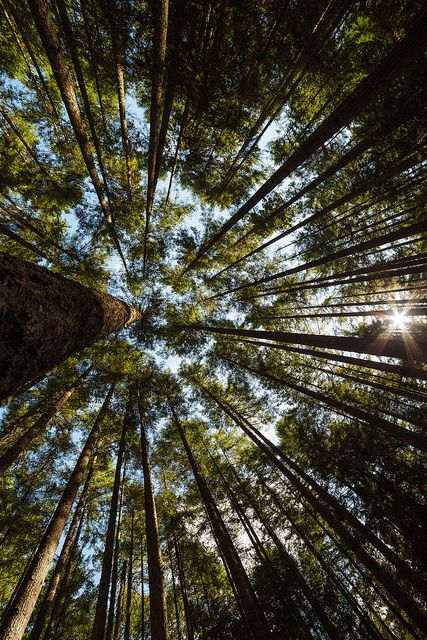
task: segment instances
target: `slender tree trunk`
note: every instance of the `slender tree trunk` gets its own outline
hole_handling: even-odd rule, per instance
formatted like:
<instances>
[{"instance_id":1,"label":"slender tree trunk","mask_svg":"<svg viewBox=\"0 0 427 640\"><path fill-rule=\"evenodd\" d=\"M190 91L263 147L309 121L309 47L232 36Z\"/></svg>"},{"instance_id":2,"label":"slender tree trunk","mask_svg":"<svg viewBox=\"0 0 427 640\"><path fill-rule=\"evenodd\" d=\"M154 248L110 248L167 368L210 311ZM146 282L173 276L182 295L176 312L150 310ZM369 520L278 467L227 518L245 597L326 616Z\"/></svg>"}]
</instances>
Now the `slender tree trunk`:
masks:
<instances>
[{"instance_id":1,"label":"slender tree trunk","mask_svg":"<svg viewBox=\"0 0 427 640\"><path fill-rule=\"evenodd\" d=\"M101 573L98 589L98 595L94 621L91 636L92 640L104 640L105 631L107 620L108 597L112 567L117 514L118 508L119 495L121 472L126 443L126 434L128 426L128 412L129 408L127 408L123 423L122 431L118 450L115 474L112 493L107 530L106 534L104 552Z\"/></svg>"},{"instance_id":2,"label":"slender tree trunk","mask_svg":"<svg viewBox=\"0 0 427 640\"><path fill-rule=\"evenodd\" d=\"M163 574L156 506L148 452L148 444L145 430L143 413L139 390L138 393L138 405L140 417L141 439L141 452L144 480L147 556L149 580L150 614L151 636L153 640L168 640L168 630L166 600L163 583Z\"/></svg>"},{"instance_id":3,"label":"slender tree trunk","mask_svg":"<svg viewBox=\"0 0 427 640\"><path fill-rule=\"evenodd\" d=\"M126 580L126 572L127 564L126 559L123 564L119 590L117 605L116 618L113 637L113 640L119 640L123 613L124 596Z\"/></svg>"},{"instance_id":4,"label":"slender tree trunk","mask_svg":"<svg viewBox=\"0 0 427 640\"><path fill-rule=\"evenodd\" d=\"M90 289L46 269L0 252L0 391L1 397L7 397L15 392L19 386L50 370L68 357L97 340L141 318L140 313L128 304L112 296Z\"/></svg>"},{"instance_id":5,"label":"slender tree trunk","mask_svg":"<svg viewBox=\"0 0 427 640\"><path fill-rule=\"evenodd\" d=\"M147 195L146 200L146 219L144 237L144 269L145 269L147 250L147 243L150 224L151 212L156 186L155 182L157 153L161 118L163 84L165 67L167 34L168 28L168 22L169 0L158 0L154 5L154 32L153 53L152 84L150 114L150 129L148 159Z\"/></svg>"},{"instance_id":6,"label":"slender tree trunk","mask_svg":"<svg viewBox=\"0 0 427 640\"><path fill-rule=\"evenodd\" d=\"M109 193L107 180L99 141L94 120L87 90L80 61L78 52L75 41L71 23L69 18L65 0L56 0L56 4L60 18L66 41L67 46L70 52L78 84L82 98L93 141L100 170L103 180L105 192L109 200Z\"/></svg>"},{"instance_id":7,"label":"slender tree trunk","mask_svg":"<svg viewBox=\"0 0 427 640\"><path fill-rule=\"evenodd\" d=\"M228 327L219 327L203 325L182 325L182 328L192 329L227 335L233 335L241 337L259 338L269 340L286 343L312 346L327 349L332 349L379 356L413 360L417 360L423 362L427 361L427 337L421 336L412 336L411 347L406 344L403 337L388 337L375 336L363 338L342 336L295 333L281 331L257 330Z\"/></svg>"},{"instance_id":8,"label":"slender tree trunk","mask_svg":"<svg viewBox=\"0 0 427 640\"><path fill-rule=\"evenodd\" d=\"M144 585L144 549L142 535L141 536L141 640L145 640L145 606Z\"/></svg>"},{"instance_id":9,"label":"slender tree trunk","mask_svg":"<svg viewBox=\"0 0 427 640\"><path fill-rule=\"evenodd\" d=\"M126 608L125 624L123 640L130 640L131 609L132 597L132 584L133 562L133 554L134 532L134 511L132 508L131 525L131 538L129 554L128 576L127 581Z\"/></svg>"},{"instance_id":10,"label":"slender tree trunk","mask_svg":"<svg viewBox=\"0 0 427 640\"><path fill-rule=\"evenodd\" d=\"M202 388L265 454L272 465L279 469L297 491L331 527L350 550L384 588L389 595L394 598L400 607L421 630L427 630L427 624L424 616L413 599L408 593L373 556L368 553L361 543L350 531L347 527L353 528L360 533L362 540L371 544L390 562L398 569L400 576L404 577L423 593L423 581L414 571L380 540L361 522L288 457L233 408L233 411L220 400L205 387L199 384ZM313 488L317 496L312 493ZM282 459L288 467L283 464Z\"/></svg>"},{"instance_id":11,"label":"slender tree trunk","mask_svg":"<svg viewBox=\"0 0 427 640\"><path fill-rule=\"evenodd\" d=\"M311 349L301 349L283 344L276 344L260 341L253 341L242 339L241 342L258 346L265 346L271 348L279 349L302 355L308 355L325 360L344 363L360 367L393 374L398 376L418 379L423 380L427 380L427 371L410 366L404 366L370 360L348 356Z\"/></svg>"},{"instance_id":12,"label":"slender tree trunk","mask_svg":"<svg viewBox=\"0 0 427 640\"><path fill-rule=\"evenodd\" d=\"M284 386L313 399L322 405L325 404L343 415L350 416L383 431L386 434L391 435L398 441L406 445L410 445L423 451L427 451L427 439L422 435L415 432L410 429L402 427L383 418L381 416L372 414L365 410L343 402L325 394L320 391L316 391L307 387L307 385L301 385L294 382L288 377L284 379L279 378L265 371L260 371L227 358L223 358L229 362L246 370L260 377L263 377L281 386Z\"/></svg>"},{"instance_id":13,"label":"slender tree trunk","mask_svg":"<svg viewBox=\"0 0 427 640\"><path fill-rule=\"evenodd\" d=\"M86 135L79 107L69 71L62 53L62 47L56 26L47 0L27 0L45 51L69 117L79 147L106 221L108 231L122 260L126 271L127 267L113 223L111 211L107 202L94 160L88 139Z\"/></svg>"},{"instance_id":14,"label":"slender tree trunk","mask_svg":"<svg viewBox=\"0 0 427 640\"><path fill-rule=\"evenodd\" d=\"M27 449L35 438L43 433L46 429L51 419L57 414L67 401L73 394L78 386L83 382L93 367L91 366L79 376L72 386L67 389L56 402L52 404L46 412L36 420L34 424L21 435L18 439L0 458L0 475L4 473L15 461L23 451Z\"/></svg>"},{"instance_id":15,"label":"slender tree trunk","mask_svg":"<svg viewBox=\"0 0 427 640\"><path fill-rule=\"evenodd\" d=\"M86 480L65 539L53 573L50 579L48 587L38 612L30 633L29 640L38 640L42 637L44 628L49 618L60 581L62 573L65 567L71 552L74 535L80 523L84 518L86 508L87 496L88 491L93 472L95 457L92 457Z\"/></svg>"},{"instance_id":16,"label":"slender tree trunk","mask_svg":"<svg viewBox=\"0 0 427 640\"><path fill-rule=\"evenodd\" d=\"M175 553L177 561L180 586L183 602L187 633L187 640L194 640L193 626L191 621L189 600L187 592L184 568L180 549L175 530L174 524L172 518L171 523Z\"/></svg>"},{"instance_id":17,"label":"slender tree trunk","mask_svg":"<svg viewBox=\"0 0 427 640\"><path fill-rule=\"evenodd\" d=\"M253 194L245 204L241 206L201 248L196 257L190 262L185 271L189 269L223 236L252 209L298 167L309 158L326 142L343 127L349 123L367 107L373 98L377 95L397 76L402 74L411 66L425 46L426 34L424 27L425 10L422 10L412 21L405 36L387 55L351 92L338 106L317 128L289 157L259 189Z\"/></svg>"},{"instance_id":18,"label":"slender tree trunk","mask_svg":"<svg viewBox=\"0 0 427 640\"><path fill-rule=\"evenodd\" d=\"M170 569L171 571L171 577L173 594L173 598L175 611L176 627L176 631L178 638L178 640L182 640L181 628L181 624L179 612L178 600L176 584L175 579L175 573L173 565L173 561L171 547L170 543L167 537L166 543Z\"/></svg>"},{"instance_id":19,"label":"slender tree trunk","mask_svg":"<svg viewBox=\"0 0 427 640\"><path fill-rule=\"evenodd\" d=\"M251 634L257 640L270 637L266 621L257 600L251 584L235 547L222 519L208 486L206 480L202 474L189 446L183 428L171 403L169 403L171 411L182 441L201 496L210 520L228 567L238 594L241 605Z\"/></svg>"},{"instance_id":20,"label":"slender tree trunk","mask_svg":"<svg viewBox=\"0 0 427 640\"><path fill-rule=\"evenodd\" d=\"M36 554L28 569L19 589L16 594L12 605L6 614L0 626L0 637L4 640L18 640L22 637L40 593L51 563L55 553L76 495L90 461L100 430L100 422L107 408L107 404L115 387L112 386L94 424L50 522L40 543Z\"/></svg>"},{"instance_id":21,"label":"slender tree trunk","mask_svg":"<svg viewBox=\"0 0 427 640\"><path fill-rule=\"evenodd\" d=\"M122 53L120 39L117 29L118 8L116 0L109 0L108 5L108 18L110 26L112 47L116 78L116 82L119 106L119 111L123 149L125 156L127 180L127 194L130 201L132 200L131 182L130 149L126 111L125 85L124 74L124 65L122 59Z\"/></svg>"},{"instance_id":22,"label":"slender tree trunk","mask_svg":"<svg viewBox=\"0 0 427 640\"><path fill-rule=\"evenodd\" d=\"M125 459L122 481L119 506L114 548L114 555L111 578L111 589L107 625L105 635L105 640L111 640L112 638L114 627L114 620L116 601L116 595L118 576L119 557L120 547L121 527L123 508L124 492L126 472L126 461Z\"/></svg>"}]
</instances>

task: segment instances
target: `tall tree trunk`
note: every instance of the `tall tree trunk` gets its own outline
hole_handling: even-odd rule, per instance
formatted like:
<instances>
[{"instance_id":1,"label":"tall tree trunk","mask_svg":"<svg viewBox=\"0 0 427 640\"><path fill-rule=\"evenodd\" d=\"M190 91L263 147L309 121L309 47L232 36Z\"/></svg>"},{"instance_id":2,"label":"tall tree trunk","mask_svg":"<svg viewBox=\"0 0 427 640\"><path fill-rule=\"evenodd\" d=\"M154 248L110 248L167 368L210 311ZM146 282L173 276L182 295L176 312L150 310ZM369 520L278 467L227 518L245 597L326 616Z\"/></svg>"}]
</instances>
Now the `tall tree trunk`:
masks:
<instances>
[{"instance_id":1,"label":"tall tree trunk","mask_svg":"<svg viewBox=\"0 0 427 640\"><path fill-rule=\"evenodd\" d=\"M171 578L173 594L173 598L175 611L176 627L176 631L178 638L178 640L182 640L181 627L181 623L180 619L178 602L177 589L176 585L172 554L170 542L167 536L166 542L167 546L167 551L169 562L170 569L171 573Z\"/></svg>"},{"instance_id":2,"label":"tall tree trunk","mask_svg":"<svg viewBox=\"0 0 427 640\"><path fill-rule=\"evenodd\" d=\"M104 192L94 160L88 139L86 135L79 107L69 71L62 53L62 47L56 26L47 0L27 0L45 51L69 117L79 147L106 221L108 231L127 271L127 267L114 225L110 208L105 197Z\"/></svg>"},{"instance_id":3,"label":"tall tree trunk","mask_svg":"<svg viewBox=\"0 0 427 640\"><path fill-rule=\"evenodd\" d=\"M187 633L187 640L194 640L194 635L192 621L191 623L190 609L187 591L184 568L180 549L175 530L173 519L171 519L171 525L175 552L178 568L178 573L181 591L183 602Z\"/></svg>"},{"instance_id":4,"label":"tall tree trunk","mask_svg":"<svg viewBox=\"0 0 427 640\"><path fill-rule=\"evenodd\" d=\"M170 407L176 426L178 430L198 487L199 491L218 541L230 572L251 634L257 640L268 639L270 635L264 615L259 605L249 579L217 507L204 477L201 472L188 443L182 426L172 404L169 402Z\"/></svg>"},{"instance_id":5,"label":"tall tree trunk","mask_svg":"<svg viewBox=\"0 0 427 640\"><path fill-rule=\"evenodd\" d=\"M154 30L153 53L152 80L150 115L150 127L148 161L147 193L146 202L146 218L144 236L144 269L145 269L147 253L147 245L152 207L156 186L156 164L161 118L163 85L165 66L168 23L169 0L158 0L153 4L154 14Z\"/></svg>"},{"instance_id":6,"label":"tall tree trunk","mask_svg":"<svg viewBox=\"0 0 427 640\"><path fill-rule=\"evenodd\" d=\"M125 85L124 74L124 66L122 58L122 51L120 39L117 29L117 19L120 17L116 0L109 0L107 12L110 26L112 47L116 78L116 82L119 106L119 111L123 149L125 156L127 180L127 194L130 201L132 200L131 182L130 149L126 111Z\"/></svg>"},{"instance_id":7,"label":"tall tree trunk","mask_svg":"<svg viewBox=\"0 0 427 640\"><path fill-rule=\"evenodd\" d=\"M92 457L85 484L74 512L72 520L54 570L50 579L48 587L38 612L30 633L29 640L39 640L42 636L45 625L49 618L55 596L57 592L62 573L65 567L71 552L74 535L80 523L84 518L86 508L87 496L88 491L93 472L95 457Z\"/></svg>"},{"instance_id":8,"label":"tall tree trunk","mask_svg":"<svg viewBox=\"0 0 427 640\"><path fill-rule=\"evenodd\" d=\"M131 538L129 554L128 576L127 581L126 608L125 624L123 640L130 640L131 609L132 597L132 584L133 562L133 555L134 533L134 511L132 507L131 526Z\"/></svg>"},{"instance_id":9,"label":"tall tree trunk","mask_svg":"<svg viewBox=\"0 0 427 640\"><path fill-rule=\"evenodd\" d=\"M126 443L126 435L128 426L129 414L129 407L127 407L124 419L118 451L108 522L105 543L101 574L98 589L98 595L94 620L91 636L92 640L104 640L105 631L107 620L108 597L112 567L117 514L118 508L119 495L121 472Z\"/></svg>"},{"instance_id":10,"label":"tall tree trunk","mask_svg":"<svg viewBox=\"0 0 427 640\"><path fill-rule=\"evenodd\" d=\"M425 9L411 21L407 33L387 55L351 92L317 128L289 157L274 173L220 228L201 248L194 259L189 263L185 270L189 269L223 236L252 209L298 167L309 158L326 142L343 127L349 123L367 107L373 98L381 92L396 76L400 75L411 66L425 46L426 36L424 25Z\"/></svg>"},{"instance_id":11,"label":"tall tree trunk","mask_svg":"<svg viewBox=\"0 0 427 640\"><path fill-rule=\"evenodd\" d=\"M163 582L163 574L156 506L148 452L148 444L145 430L140 391L138 390L137 394L140 419L141 454L142 460L144 483L147 557L149 577L150 616L151 636L153 640L168 640L168 629L166 601Z\"/></svg>"},{"instance_id":12,"label":"tall tree trunk","mask_svg":"<svg viewBox=\"0 0 427 640\"><path fill-rule=\"evenodd\" d=\"M0 458L0 475L4 473L14 462L22 452L26 450L34 439L45 431L51 419L57 414L67 401L73 394L78 386L82 383L92 369L92 365L77 378L72 386L67 389L56 402L52 404L46 412L35 421L33 425L22 434L18 439Z\"/></svg>"},{"instance_id":13,"label":"tall tree trunk","mask_svg":"<svg viewBox=\"0 0 427 640\"><path fill-rule=\"evenodd\" d=\"M141 314L130 305L112 296L90 289L44 268L0 252L0 293L1 297L0 314L0 397L7 397L15 392L19 386L50 370L68 357L95 341L141 318Z\"/></svg>"},{"instance_id":14,"label":"tall tree trunk","mask_svg":"<svg viewBox=\"0 0 427 640\"><path fill-rule=\"evenodd\" d=\"M76 495L93 453L99 434L101 422L114 389L113 384L99 413L59 502L45 533L42 538L35 556L29 567L11 606L2 621L0 627L0 637L4 640L18 640L22 637L40 593L51 563L55 553Z\"/></svg>"},{"instance_id":15,"label":"tall tree trunk","mask_svg":"<svg viewBox=\"0 0 427 640\"><path fill-rule=\"evenodd\" d=\"M420 434L391 422L380 416L372 414L358 407L343 402L325 394L322 392L311 389L306 385L301 385L294 382L288 377L284 379L279 378L265 371L260 371L246 365L241 364L231 359L224 357L227 361L248 371L260 377L263 377L281 386L285 386L318 402L322 405L324 404L335 410L340 414L352 417L383 431L386 435L392 435L398 442L402 442L405 445L410 445L423 451L427 451L427 438Z\"/></svg>"},{"instance_id":16,"label":"tall tree trunk","mask_svg":"<svg viewBox=\"0 0 427 640\"><path fill-rule=\"evenodd\" d=\"M427 629L425 617L412 597L371 554L366 551L361 542L349 529L348 526L359 532L362 540L371 544L390 562L398 569L400 575L418 588L421 593L424 591L423 580L403 561L362 523L295 463L242 416L235 408L231 409L205 387L199 383L200 388L202 388L265 454L272 465L279 469L296 490L332 528L360 562L367 568L378 582L417 626L421 631Z\"/></svg>"},{"instance_id":17,"label":"tall tree trunk","mask_svg":"<svg viewBox=\"0 0 427 640\"><path fill-rule=\"evenodd\" d=\"M119 640L120 635L120 631L123 613L124 594L125 590L126 578L126 572L127 564L126 559L123 564L119 590L117 605L116 618L113 637L113 640Z\"/></svg>"},{"instance_id":18,"label":"tall tree trunk","mask_svg":"<svg viewBox=\"0 0 427 640\"><path fill-rule=\"evenodd\" d=\"M144 584L145 580L144 569L144 554L143 537L141 533L141 640L145 640L145 607Z\"/></svg>"},{"instance_id":19,"label":"tall tree trunk","mask_svg":"<svg viewBox=\"0 0 427 640\"><path fill-rule=\"evenodd\" d=\"M208 325L182 325L183 328L188 328L226 335L233 335L241 337L259 338L269 340L286 343L312 346L327 349L332 349L379 356L415 360L423 362L427 361L427 336L412 336L411 347L406 344L403 337L383 337L379 336L365 337L354 337L297 333L278 331L244 329L240 328L207 326Z\"/></svg>"},{"instance_id":20,"label":"tall tree trunk","mask_svg":"<svg viewBox=\"0 0 427 640\"><path fill-rule=\"evenodd\" d=\"M114 625L114 620L116 601L116 595L118 576L118 572L120 548L121 528L123 509L124 492L126 473L126 461L125 459L121 489L115 538L114 549L114 554L111 578L111 589L107 625L105 635L105 640L112 640Z\"/></svg>"},{"instance_id":21,"label":"tall tree trunk","mask_svg":"<svg viewBox=\"0 0 427 640\"><path fill-rule=\"evenodd\" d=\"M109 193L107 180L98 136L87 90L76 44L72 28L71 22L69 18L65 0L56 0L56 4L60 18L66 41L67 46L70 52L77 80L84 106L87 119L91 133L101 174L103 179L104 187L108 200L109 198Z\"/></svg>"}]
</instances>

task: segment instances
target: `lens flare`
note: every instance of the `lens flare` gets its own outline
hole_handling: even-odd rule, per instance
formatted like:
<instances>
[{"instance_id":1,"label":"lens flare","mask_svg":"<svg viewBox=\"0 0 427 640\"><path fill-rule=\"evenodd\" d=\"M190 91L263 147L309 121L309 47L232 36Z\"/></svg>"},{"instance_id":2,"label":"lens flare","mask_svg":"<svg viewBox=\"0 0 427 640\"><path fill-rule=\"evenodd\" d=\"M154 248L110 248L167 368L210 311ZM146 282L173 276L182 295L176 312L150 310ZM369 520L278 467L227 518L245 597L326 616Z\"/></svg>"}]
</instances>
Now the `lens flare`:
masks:
<instances>
[{"instance_id":1,"label":"lens flare","mask_svg":"<svg viewBox=\"0 0 427 640\"><path fill-rule=\"evenodd\" d=\"M405 331L407 328L408 319L405 312L397 310L393 310L393 314L391 320L391 325L392 329L400 331Z\"/></svg>"}]
</instances>

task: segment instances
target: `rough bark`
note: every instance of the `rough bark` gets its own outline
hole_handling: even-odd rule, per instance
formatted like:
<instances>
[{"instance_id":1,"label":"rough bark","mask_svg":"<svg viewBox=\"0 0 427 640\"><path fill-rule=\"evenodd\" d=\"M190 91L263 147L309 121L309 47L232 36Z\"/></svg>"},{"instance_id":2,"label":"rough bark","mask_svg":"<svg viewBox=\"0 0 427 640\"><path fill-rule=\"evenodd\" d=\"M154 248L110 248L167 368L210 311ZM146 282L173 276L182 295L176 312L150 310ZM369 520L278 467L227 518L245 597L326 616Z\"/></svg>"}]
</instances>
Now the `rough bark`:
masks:
<instances>
[{"instance_id":1,"label":"rough bark","mask_svg":"<svg viewBox=\"0 0 427 640\"><path fill-rule=\"evenodd\" d=\"M37 551L14 598L13 602L3 619L0 628L0 637L4 640L18 640L22 637L40 593L54 556L75 498L91 458L98 438L100 427L100 421L106 409L105 403L99 413L62 495L45 533L42 538Z\"/></svg>"},{"instance_id":2,"label":"rough bark","mask_svg":"<svg viewBox=\"0 0 427 640\"><path fill-rule=\"evenodd\" d=\"M162 563L156 507L148 451L148 444L145 430L143 413L140 398L140 392L138 392L138 403L140 418L141 453L143 470L144 482L147 559L149 578L150 619L152 640L168 640L168 630L166 600L164 591Z\"/></svg>"},{"instance_id":3,"label":"rough bark","mask_svg":"<svg viewBox=\"0 0 427 640\"><path fill-rule=\"evenodd\" d=\"M68 357L95 341L142 317L136 309L112 296L90 289L46 269L0 252L0 397L9 397L21 385L50 370Z\"/></svg>"}]
</instances>

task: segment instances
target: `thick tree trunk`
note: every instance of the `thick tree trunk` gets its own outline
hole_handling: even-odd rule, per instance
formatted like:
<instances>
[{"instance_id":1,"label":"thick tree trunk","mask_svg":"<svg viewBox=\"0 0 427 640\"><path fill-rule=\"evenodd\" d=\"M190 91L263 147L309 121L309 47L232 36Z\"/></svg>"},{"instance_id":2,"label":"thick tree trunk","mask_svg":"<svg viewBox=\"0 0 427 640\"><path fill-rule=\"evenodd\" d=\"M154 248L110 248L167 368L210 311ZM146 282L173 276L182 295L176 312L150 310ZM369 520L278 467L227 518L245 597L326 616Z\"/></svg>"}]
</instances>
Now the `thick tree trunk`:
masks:
<instances>
[{"instance_id":1,"label":"thick tree trunk","mask_svg":"<svg viewBox=\"0 0 427 640\"><path fill-rule=\"evenodd\" d=\"M148 454L148 444L144 424L144 418L140 398L140 394L138 391L138 404L140 417L141 439L141 452L144 480L145 515L146 523L146 539L149 580L150 614L151 634L152 640L168 640L168 630L166 600L163 583L163 574L156 506L149 459Z\"/></svg>"},{"instance_id":2,"label":"thick tree trunk","mask_svg":"<svg viewBox=\"0 0 427 640\"><path fill-rule=\"evenodd\" d=\"M3 619L0 628L0 637L4 640L18 640L22 637L40 593L70 512L76 495L92 456L95 445L99 436L100 424L113 390L112 386L99 413L59 502L35 555L16 594L13 602Z\"/></svg>"},{"instance_id":3,"label":"thick tree trunk","mask_svg":"<svg viewBox=\"0 0 427 640\"><path fill-rule=\"evenodd\" d=\"M128 409L124 418L121 436L118 450L115 474L112 492L103 559L100 580L98 590L98 595L94 621L91 636L92 640L104 640L107 619L108 597L110 582L113 560L114 544L118 507L121 472L126 442L126 434L128 426Z\"/></svg>"},{"instance_id":4,"label":"thick tree trunk","mask_svg":"<svg viewBox=\"0 0 427 640\"><path fill-rule=\"evenodd\" d=\"M248 628L254 639L259 640L270 638L270 633L265 619L249 579L226 527L215 503L206 481L200 470L187 441L183 428L171 403L169 402L171 411L182 441L202 499L212 525L218 543L220 547L231 575L247 622Z\"/></svg>"},{"instance_id":5,"label":"thick tree trunk","mask_svg":"<svg viewBox=\"0 0 427 640\"><path fill-rule=\"evenodd\" d=\"M128 304L109 295L90 289L46 269L0 252L0 397L8 397L21 385L45 372L50 370L68 357L94 342L140 318L140 313Z\"/></svg>"},{"instance_id":6,"label":"thick tree trunk","mask_svg":"<svg viewBox=\"0 0 427 640\"><path fill-rule=\"evenodd\" d=\"M79 376L72 386L66 390L56 402L52 404L46 412L36 420L34 424L21 435L18 439L0 458L0 475L6 471L10 467L23 451L25 451L34 439L46 429L50 421L60 410L87 376L92 369L92 365L88 369Z\"/></svg>"}]
</instances>

